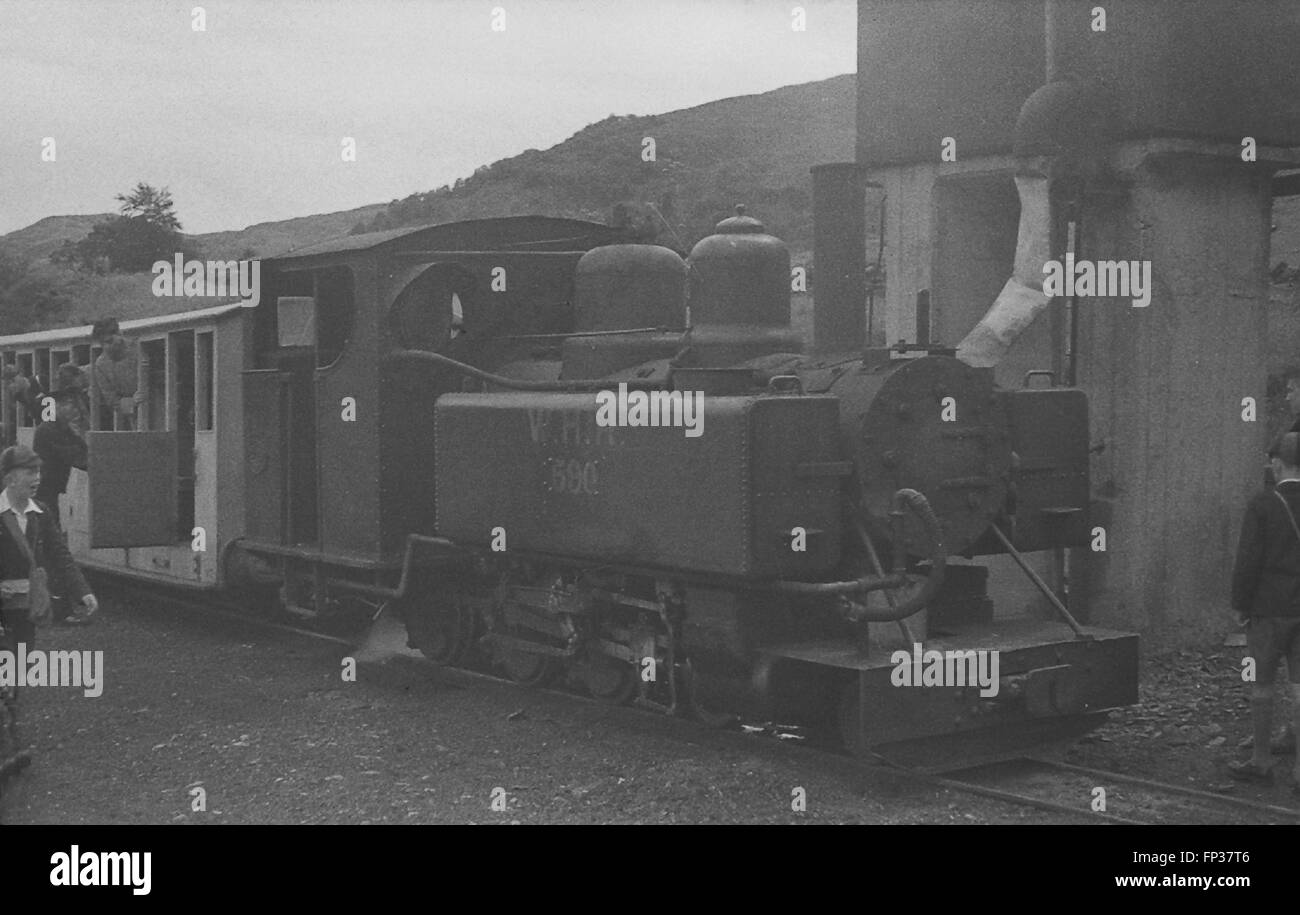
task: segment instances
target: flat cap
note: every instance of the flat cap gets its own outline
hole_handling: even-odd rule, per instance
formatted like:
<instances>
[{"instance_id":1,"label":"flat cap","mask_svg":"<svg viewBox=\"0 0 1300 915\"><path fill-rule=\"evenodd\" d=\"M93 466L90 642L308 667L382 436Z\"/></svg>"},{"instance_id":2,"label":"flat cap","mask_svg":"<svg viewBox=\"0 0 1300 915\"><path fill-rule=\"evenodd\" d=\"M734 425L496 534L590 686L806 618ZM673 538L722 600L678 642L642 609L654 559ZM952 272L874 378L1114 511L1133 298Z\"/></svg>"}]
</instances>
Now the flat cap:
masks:
<instances>
[{"instance_id":1,"label":"flat cap","mask_svg":"<svg viewBox=\"0 0 1300 915\"><path fill-rule=\"evenodd\" d=\"M120 329L118 319L110 317L98 320L93 323L91 334L92 340L99 341L107 337L120 333Z\"/></svg>"},{"instance_id":2,"label":"flat cap","mask_svg":"<svg viewBox=\"0 0 1300 915\"><path fill-rule=\"evenodd\" d=\"M37 453L29 447L24 445L16 445L4 449L0 454L0 478L13 469L23 468L40 469L42 461Z\"/></svg>"}]
</instances>

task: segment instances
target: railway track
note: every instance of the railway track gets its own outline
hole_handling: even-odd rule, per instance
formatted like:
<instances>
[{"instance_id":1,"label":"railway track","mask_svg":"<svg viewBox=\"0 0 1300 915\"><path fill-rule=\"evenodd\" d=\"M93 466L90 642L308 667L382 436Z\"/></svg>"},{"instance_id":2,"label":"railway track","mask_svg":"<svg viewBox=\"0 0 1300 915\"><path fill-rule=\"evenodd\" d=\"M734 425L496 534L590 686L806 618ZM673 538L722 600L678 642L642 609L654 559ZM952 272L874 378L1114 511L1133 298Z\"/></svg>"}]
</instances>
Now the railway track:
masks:
<instances>
[{"instance_id":1,"label":"railway track","mask_svg":"<svg viewBox=\"0 0 1300 915\"><path fill-rule=\"evenodd\" d=\"M1279 806L1125 774L1034 757L1023 756L967 768L931 772L899 766L890 769L901 776L956 791L978 795L1036 809L1067 814L1089 821L1134 825L1202 825L1210 823L1229 825L1260 825L1300 823L1300 809Z\"/></svg>"},{"instance_id":2,"label":"railway track","mask_svg":"<svg viewBox=\"0 0 1300 915\"><path fill-rule=\"evenodd\" d=\"M668 720L663 714L631 706L617 707L571 690L543 686L540 691L653 726L691 726L752 751L756 744L771 747L773 752L797 753L830 771L851 778L900 779L949 791L979 796L1018 807L1065 815L1081 821L1133 825L1222 823L1232 825L1300 823L1300 809L1279 806L1120 773L1030 756L1018 756L968 767L932 770L896 764L883 755L868 763L810 739L791 739L790 729L739 721L736 727L719 730L679 719ZM106 596L117 602L146 603L168 611L178 611L356 648L367 632L364 623L354 623L353 630L335 621L331 631L321 632L318 623L298 625L282 619L268 619L235 602L206 594L186 595L99 575ZM480 669L436 668L458 680L485 682L530 693L539 691ZM438 667L423 658L403 656L403 660L421 666ZM1098 803L1097 788L1104 789L1104 806Z\"/></svg>"}]
</instances>

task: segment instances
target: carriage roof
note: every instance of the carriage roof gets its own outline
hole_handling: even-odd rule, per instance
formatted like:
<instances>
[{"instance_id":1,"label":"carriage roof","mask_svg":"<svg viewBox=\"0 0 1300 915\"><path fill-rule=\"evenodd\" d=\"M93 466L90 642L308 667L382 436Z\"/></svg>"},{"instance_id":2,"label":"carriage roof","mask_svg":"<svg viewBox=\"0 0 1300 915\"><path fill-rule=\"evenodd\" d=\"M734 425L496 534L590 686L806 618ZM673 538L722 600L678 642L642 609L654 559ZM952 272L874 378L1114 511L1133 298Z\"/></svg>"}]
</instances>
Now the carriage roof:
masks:
<instances>
[{"instance_id":1,"label":"carriage roof","mask_svg":"<svg viewBox=\"0 0 1300 915\"><path fill-rule=\"evenodd\" d=\"M189 311L121 321L120 328L128 336L140 333L218 320L244 307L241 301L236 300L229 303ZM0 349L21 348L62 344L67 345L89 341L93 325L88 324L13 335L0 336Z\"/></svg>"}]
</instances>

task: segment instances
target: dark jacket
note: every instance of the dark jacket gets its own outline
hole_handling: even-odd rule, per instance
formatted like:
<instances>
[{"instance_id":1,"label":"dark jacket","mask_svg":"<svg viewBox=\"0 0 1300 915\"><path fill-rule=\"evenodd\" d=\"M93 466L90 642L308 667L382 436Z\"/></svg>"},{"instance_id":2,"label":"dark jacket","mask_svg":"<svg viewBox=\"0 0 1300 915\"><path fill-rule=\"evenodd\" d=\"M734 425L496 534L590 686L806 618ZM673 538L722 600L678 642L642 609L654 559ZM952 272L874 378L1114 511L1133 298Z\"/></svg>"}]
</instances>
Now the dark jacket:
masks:
<instances>
[{"instance_id":1,"label":"dark jacket","mask_svg":"<svg viewBox=\"0 0 1300 915\"><path fill-rule=\"evenodd\" d=\"M1271 467L1266 467L1264 473L1264 485L1266 489L1271 489L1275 484L1272 472ZM1287 431L1300 433L1300 417L1298 417L1293 424Z\"/></svg>"},{"instance_id":2,"label":"dark jacket","mask_svg":"<svg viewBox=\"0 0 1300 915\"><path fill-rule=\"evenodd\" d=\"M29 513L26 537L39 566L47 570L52 591L78 601L91 592L81 572L74 562L48 507L37 501L43 512ZM7 524L0 523L0 579L20 579L30 577L30 566L19 544L15 542Z\"/></svg>"},{"instance_id":3,"label":"dark jacket","mask_svg":"<svg viewBox=\"0 0 1300 915\"><path fill-rule=\"evenodd\" d=\"M1282 494L1300 524L1300 481L1283 481L1272 490L1259 493L1248 504L1243 522L1232 580L1232 608L1246 617L1300 617L1300 542L1277 495Z\"/></svg>"},{"instance_id":4,"label":"dark jacket","mask_svg":"<svg viewBox=\"0 0 1300 915\"><path fill-rule=\"evenodd\" d=\"M85 470L87 466L87 444L68 424L57 421L42 422L34 433L32 447L42 460L40 490L44 493L65 493L72 466Z\"/></svg>"}]
</instances>

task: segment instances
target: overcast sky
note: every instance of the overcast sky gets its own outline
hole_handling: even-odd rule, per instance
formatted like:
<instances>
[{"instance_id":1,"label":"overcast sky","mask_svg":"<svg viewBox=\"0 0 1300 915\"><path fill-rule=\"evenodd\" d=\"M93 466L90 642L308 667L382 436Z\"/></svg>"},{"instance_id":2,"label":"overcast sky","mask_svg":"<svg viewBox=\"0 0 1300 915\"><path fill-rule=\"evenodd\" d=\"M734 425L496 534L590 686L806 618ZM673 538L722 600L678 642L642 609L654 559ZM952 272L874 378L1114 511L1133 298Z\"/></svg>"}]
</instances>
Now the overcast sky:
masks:
<instances>
[{"instance_id":1,"label":"overcast sky","mask_svg":"<svg viewBox=\"0 0 1300 915\"><path fill-rule=\"evenodd\" d=\"M112 197L140 181L170 187L186 232L200 233L386 201L454 181L475 168L532 148L546 149L610 114L653 114L856 71L855 4L850 0L326 0L203 1L207 31L193 30L195 4L144 0L0 0L0 234L57 214L110 212L118 207ZM356 162L341 161L344 136L357 140ZM42 141L54 137L56 162L41 161ZM792 30L792 9L806 10L806 32ZM495 8L505 10L505 31L492 30Z\"/></svg>"}]
</instances>

